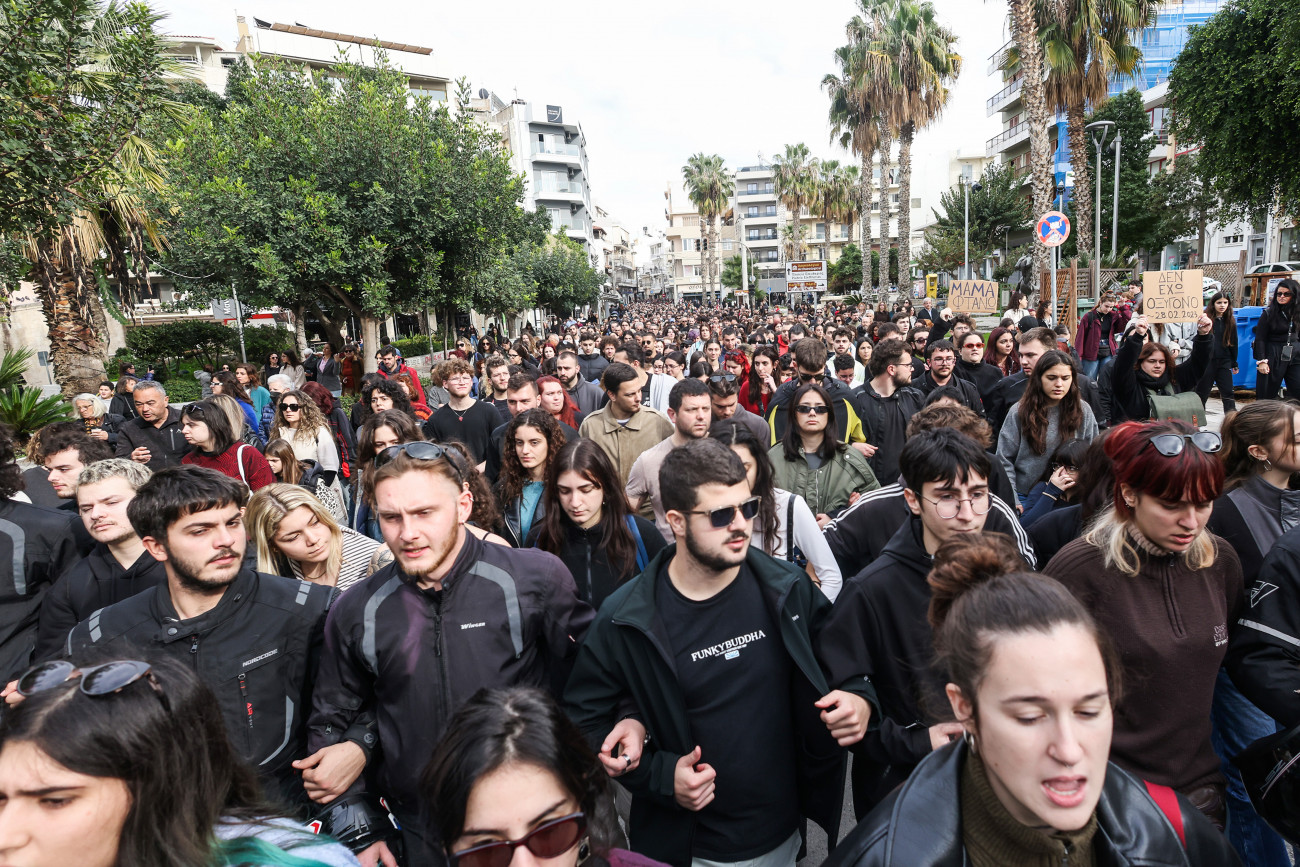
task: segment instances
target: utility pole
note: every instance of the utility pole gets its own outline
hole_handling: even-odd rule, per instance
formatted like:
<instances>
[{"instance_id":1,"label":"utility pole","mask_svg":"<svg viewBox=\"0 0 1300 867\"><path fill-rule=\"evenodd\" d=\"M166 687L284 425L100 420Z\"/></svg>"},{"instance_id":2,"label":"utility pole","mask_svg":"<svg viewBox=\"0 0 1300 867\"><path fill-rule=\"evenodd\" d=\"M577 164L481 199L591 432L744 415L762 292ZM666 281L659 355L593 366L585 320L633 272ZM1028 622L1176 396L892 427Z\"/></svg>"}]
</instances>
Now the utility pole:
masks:
<instances>
[{"instance_id":1,"label":"utility pole","mask_svg":"<svg viewBox=\"0 0 1300 867\"><path fill-rule=\"evenodd\" d=\"M1120 173L1120 165L1122 138L1122 130L1116 127L1116 137L1114 142L1115 158L1113 201L1113 210L1111 254L1113 260L1117 254L1118 208Z\"/></svg>"}]
</instances>

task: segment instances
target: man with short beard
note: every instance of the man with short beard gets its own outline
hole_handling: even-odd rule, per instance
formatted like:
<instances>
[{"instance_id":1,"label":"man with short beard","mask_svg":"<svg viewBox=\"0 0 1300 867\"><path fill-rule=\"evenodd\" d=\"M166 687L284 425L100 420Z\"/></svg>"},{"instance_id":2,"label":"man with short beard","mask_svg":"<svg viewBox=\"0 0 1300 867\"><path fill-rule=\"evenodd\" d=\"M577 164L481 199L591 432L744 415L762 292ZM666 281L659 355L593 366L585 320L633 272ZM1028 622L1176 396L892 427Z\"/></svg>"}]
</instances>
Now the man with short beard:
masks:
<instances>
[{"instance_id":1,"label":"man with short beard","mask_svg":"<svg viewBox=\"0 0 1300 867\"><path fill-rule=\"evenodd\" d=\"M68 634L80 622L88 618L96 611L166 582L166 572L163 564L148 553L127 516L127 509L137 489L151 478L152 472L142 464L121 457L96 462L80 470L75 491L75 500L82 523L96 544L89 553L60 576L46 596L41 607L34 660L41 661L56 657L63 651Z\"/></svg>"},{"instance_id":2,"label":"man with short beard","mask_svg":"<svg viewBox=\"0 0 1300 867\"><path fill-rule=\"evenodd\" d=\"M131 658L141 649L174 658L191 668L216 693L233 748L259 775L269 796L285 805L303 807L320 767L305 770L293 761L304 754L310 693L332 588L256 572L242 564L248 542L241 516L249 492L243 484L212 469L187 465L160 470L138 488L125 511L145 550L164 566L166 582L93 613L68 634L65 650L69 656L90 651L105 658ZM339 736L353 743L319 759L317 764L332 771L373 746L373 730L363 724Z\"/></svg>"},{"instance_id":3,"label":"man with short beard","mask_svg":"<svg viewBox=\"0 0 1300 867\"><path fill-rule=\"evenodd\" d=\"M683 379L675 384L669 394L668 418L675 428L673 434L657 445L641 453L633 464L629 475L626 493L633 512L645 514L644 508L648 503L652 510L656 527L670 544L674 539L662 507L659 484L659 471L668 453L690 441L707 437L712 419L712 411L709 387L697 379Z\"/></svg>"},{"instance_id":4,"label":"man with short beard","mask_svg":"<svg viewBox=\"0 0 1300 867\"><path fill-rule=\"evenodd\" d=\"M573 398L579 410L584 416L598 410L605 400L604 392L596 383L585 379L582 370L582 362L578 354L569 349L560 352L556 358L556 375L569 395ZM602 372L609 365L605 364L600 367Z\"/></svg>"},{"instance_id":5,"label":"man with short beard","mask_svg":"<svg viewBox=\"0 0 1300 867\"><path fill-rule=\"evenodd\" d=\"M325 633L325 652L313 696L310 742L313 749L333 749L371 708L377 718L379 751L373 757L378 767L348 780L354 794L373 784L398 819L409 865L443 864L442 846L421 819L426 805L419 801L419 777L457 708L481 688L548 687L569 663L594 614L579 598L573 578L561 560L546 552L486 543L465 529L473 504L464 458L433 443L415 442L383 453L362 479L394 562L352 587L332 608ZM380 841L361 853L363 863L393 864L387 845ZM630 733L623 747L639 757L645 729L625 723Z\"/></svg>"},{"instance_id":6,"label":"man with short beard","mask_svg":"<svg viewBox=\"0 0 1300 867\"><path fill-rule=\"evenodd\" d=\"M632 849L655 860L682 866L698 859L729 864L744 860L773 867L793 867L800 847L800 820L810 818L837 837L844 769L842 748L862 739L871 716L874 691L866 679L832 692L813 650L817 634L831 604L800 570L750 547L757 506L740 456L714 438L690 441L667 454L660 472L661 497L676 542L606 600L582 647L565 692L567 711L598 750L607 747L606 731L630 706L637 708L650 737L640 764L618 778L633 796L629 833ZM818 792L811 801L799 795Z\"/></svg>"}]
</instances>

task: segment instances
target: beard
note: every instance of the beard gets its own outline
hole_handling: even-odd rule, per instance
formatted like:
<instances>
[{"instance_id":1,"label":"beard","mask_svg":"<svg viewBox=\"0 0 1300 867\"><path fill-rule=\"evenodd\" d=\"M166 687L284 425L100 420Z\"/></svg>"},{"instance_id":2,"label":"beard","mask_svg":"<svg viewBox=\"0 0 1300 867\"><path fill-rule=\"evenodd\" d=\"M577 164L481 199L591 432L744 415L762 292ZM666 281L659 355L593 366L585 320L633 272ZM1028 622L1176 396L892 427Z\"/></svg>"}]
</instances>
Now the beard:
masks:
<instances>
[{"instance_id":1,"label":"beard","mask_svg":"<svg viewBox=\"0 0 1300 867\"><path fill-rule=\"evenodd\" d=\"M118 525L108 527L101 531L92 531L88 529L87 532L98 542L110 546L120 543L136 535L134 529L129 526L125 528Z\"/></svg>"},{"instance_id":2,"label":"beard","mask_svg":"<svg viewBox=\"0 0 1300 867\"><path fill-rule=\"evenodd\" d=\"M233 555L236 559L236 568L224 574L213 577L203 577L200 573L207 564L188 560L180 557L171 550L166 549L171 572L184 590L201 595L220 595L232 583L242 567L242 553L232 547L223 549L213 556Z\"/></svg>"},{"instance_id":3,"label":"beard","mask_svg":"<svg viewBox=\"0 0 1300 867\"><path fill-rule=\"evenodd\" d=\"M445 565L460 536L460 526L458 525L440 541L430 545L429 549L433 560L407 561L399 545L392 551L398 566L404 574L418 581L437 571Z\"/></svg>"},{"instance_id":4,"label":"beard","mask_svg":"<svg viewBox=\"0 0 1300 867\"><path fill-rule=\"evenodd\" d=\"M747 548L738 553L734 553L724 548L714 552L705 551L692 531L688 521L684 541L686 549L695 560L704 566L716 572L722 572L737 566L743 562L747 553ZM742 531L728 536L724 543L737 539L750 539L750 533Z\"/></svg>"}]
</instances>

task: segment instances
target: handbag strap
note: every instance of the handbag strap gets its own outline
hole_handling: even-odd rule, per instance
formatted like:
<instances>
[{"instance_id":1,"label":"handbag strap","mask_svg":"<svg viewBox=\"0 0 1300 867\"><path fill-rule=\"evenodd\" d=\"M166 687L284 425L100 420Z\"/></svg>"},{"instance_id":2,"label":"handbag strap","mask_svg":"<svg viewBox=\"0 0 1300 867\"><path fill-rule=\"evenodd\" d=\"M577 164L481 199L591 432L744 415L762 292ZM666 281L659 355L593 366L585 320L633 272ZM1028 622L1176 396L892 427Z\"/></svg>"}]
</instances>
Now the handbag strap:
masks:
<instances>
[{"instance_id":1,"label":"handbag strap","mask_svg":"<svg viewBox=\"0 0 1300 867\"><path fill-rule=\"evenodd\" d=\"M648 564L649 560L647 551L644 544L642 536L635 520L634 516L629 514L625 519L629 529L632 534L637 546L636 565L638 573L644 570Z\"/></svg>"},{"instance_id":2,"label":"handbag strap","mask_svg":"<svg viewBox=\"0 0 1300 867\"><path fill-rule=\"evenodd\" d=\"M243 463L242 456L245 449L250 446L242 442L237 450L237 463L239 470L241 479L247 487L247 479Z\"/></svg>"},{"instance_id":3,"label":"handbag strap","mask_svg":"<svg viewBox=\"0 0 1300 867\"><path fill-rule=\"evenodd\" d=\"M1186 848L1186 839L1184 823L1181 808L1178 802L1176 793L1172 788L1144 780L1145 785L1150 796L1173 826L1185 850Z\"/></svg>"},{"instance_id":4,"label":"handbag strap","mask_svg":"<svg viewBox=\"0 0 1300 867\"><path fill-rule=\"evenodd\" d=\"M795 495L792 491L787 499L786 530L786 560L789 562L794 562L793 545L793 516Z\"/></svg>"}]
</instances>

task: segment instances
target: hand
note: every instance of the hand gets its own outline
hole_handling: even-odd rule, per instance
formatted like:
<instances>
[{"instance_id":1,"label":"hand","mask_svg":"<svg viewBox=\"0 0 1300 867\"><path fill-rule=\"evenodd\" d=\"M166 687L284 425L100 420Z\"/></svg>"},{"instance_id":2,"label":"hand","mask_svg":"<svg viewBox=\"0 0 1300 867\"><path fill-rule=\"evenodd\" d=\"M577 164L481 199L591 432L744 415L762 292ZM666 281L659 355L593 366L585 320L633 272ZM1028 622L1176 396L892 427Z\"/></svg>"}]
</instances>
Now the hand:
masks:
<instances>
[{"instance_id":1,"label":"hand","mask_svg":"<svg viewBox=\"0 0 1300 867\"><path fill-rule=\"evenodd\" d=\"M322 804L328 804L344 793L360 775L366 764L366 758L362 748L349 740L323 748L310 756L293 762L292 766L302 772L303 785L312 801Z\"/></svg>"},{"instance_id":2,"label":"hand","mask_svg":"<svg viewBox=\"0 0 1300 867\"><path fill-rule=\"evenodd\" d=\"M1269 363L1265 358L1256 362L1257 366L1257 373L1268 375L1270 372Z\"/></svg>"},{"instance_id":3,"label":"hand","mask_svg":"<svg viewBox=\"0 0 1300 867\"><path fill-rule=\"evenodd\" d=\"M1063 467L1058 467L1053 473L1049 480L1049 482L1063 492L1067 491L1076 484L1076 479L1073 471Z\"/></svg>"},{"instance_id":4,"label":"hand","mask_svg":"<svg viewBox=\"0 0 1300 867\"><path fill-rule=\"evenodd\" d=\"M396 859L384 841L378 841L356 855L358 861L364 867L377 867L381 864L385 867L398 867Z\"/></svg>"},{"instance_id":5,"label":"hand","mask_svg":"<svg viewBox=\"0 0 1300 867\"><path fill-rule=\"evenodd\" d=\"M600 760L607 774L612 777L617 777L635 769L639 764L646 736L645 726L638 720L626 718L617 723L603 742L599 754ZM616 758L612 752L616 746L620 747L619 754Z\"/></svg>"},{"instance_id":6,"label":"hand","mask_svg":"<svg viewBox=\"0 0 1300 867\"><path fill-rule=\"evenodd\" d=\"M961 723L952 722L938 724L930 727L929 732L932 750L941 748L963 735L964 727Z\"/></svg>"},{"instance_id":7,"label":"hand","mask_svg":"<svg viewBox=\"0 0 1300 867\"><path fill-rule=\"evenodd\" d=\"M1197 322L1197 330L1199 335L1209 334L1212 329L1212 321L1207 314L1202 313Z\"/></svg>"},{"instance_id":8,"label":"hand","mask_svg":"<svg viewBox=\"0 0 1300 867\"><path fill-rule=\"evenodd\" d=\"M869 458L873 457L879 447L863 442L856 442L851 445L866 457Z\"/></svg>"},{"instance_id":9,"label":"hand","mask_svg":"<svg viewBox=\"0 0 1300 867\"><path fill-rule=\"evenodd\" d=\"M147 447L137 447L131 452L130 456L131 460L142 463L148 463L151 458L151 453Z\"/></svg>"},{"instance_id":10,"label":"hand","mask_svg":"<svg viewBox=\"0 0 1300 867\"><path fill-rule=\"evenodd\" d=\"M1234 376L1238 374L1239 372L1239 368L1235 366L1231 368L1231 372Z\"/></svg>"},{"instance_id":11,"label":"hand","mask_svg":"<svg viewBox=\"0 0 1300 867\"><path fill-rule=\"evenodd\" d=\"M819 513L816 515L816 519L819 529L824 529L825 527L831 520L830 516L824 513Z\"/></svg>"},{"instance_id":12,"label":"hand","mask_svg":"<svg viewBox=\"0 0 1300 867\"><path fill-rule=\"evenodd\" d=\"M1132 330L1145 338L1148 331L1148 321L1146 315L1138 315L1133 318L1130 326Z\"/></svg>"},{"instance_id":13,"label":"hand","mask_svg":"<svg viewBox=\"0 0 1300 867\"><path fill-rule=\"evenodd\" d=\"M777 385L773 376L770 374L764 377L763 384L768 390L773 392L777 389Z\"/></svg>"},{"instance_id":14,"label":"hand","mask_svg":"<svg viewBox=\"0 0 1300 867\"><path fill-rule=\"evenodd\" d=\"M5 704L12 706L18 704L24 700L24 696L17 692L18 680L13 680L8 683L0 693L0 698L3 698Z\"/></svg>"},{"instance_id":15,"label":"hand","mask_svg":"<svg viewBox=\"0 0 1300 867\"><path fill-rule=\"evenodd\" d=\"M860 696L841 690L833 690L816 702L815 706L822 709L821 718L840 747L848 747L860 741L866 733L871 714L870 705Z\"/></svg>"},{"instance_id":16,"label":"hand","mask_svg":"<svg viewBox=\"0 0 1300 867\"><path fill-rule=\"evenodd\" d=\"M108 439L108 433L102 429L96 428L89 433L89 436L94 439L104 441Z\"/></svg>"},{"instance_id":17,"label":"hand","mask_svg":"<svg viewBox=\"0 0 1300 867\"><path fill-rule=\"evenodd\" d=\"M699 811L709 804L715 797L715 787L716 771L709 765L700 763L702 751L698 744L691 753L681 757L676 763L674 775L674 797L681 806L692 811Z\"/></svg>"}]
</instances>

